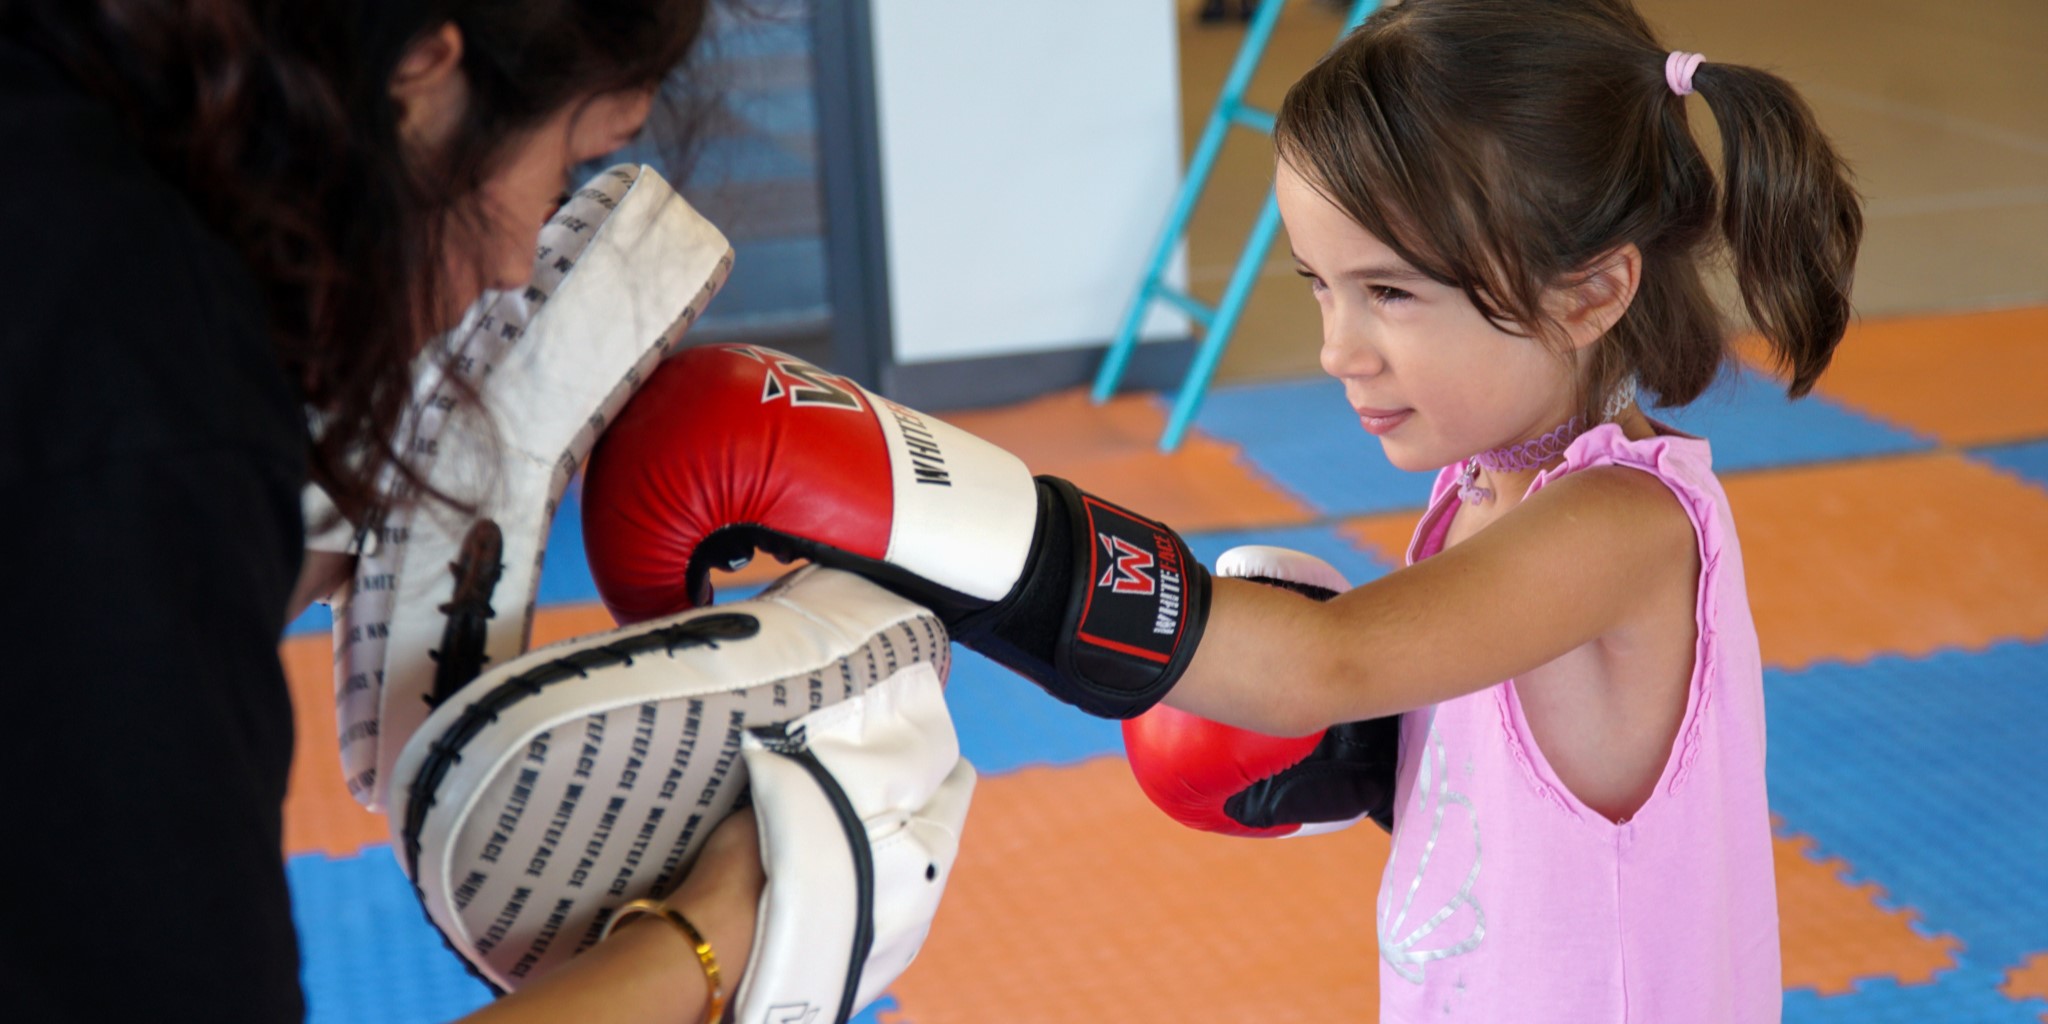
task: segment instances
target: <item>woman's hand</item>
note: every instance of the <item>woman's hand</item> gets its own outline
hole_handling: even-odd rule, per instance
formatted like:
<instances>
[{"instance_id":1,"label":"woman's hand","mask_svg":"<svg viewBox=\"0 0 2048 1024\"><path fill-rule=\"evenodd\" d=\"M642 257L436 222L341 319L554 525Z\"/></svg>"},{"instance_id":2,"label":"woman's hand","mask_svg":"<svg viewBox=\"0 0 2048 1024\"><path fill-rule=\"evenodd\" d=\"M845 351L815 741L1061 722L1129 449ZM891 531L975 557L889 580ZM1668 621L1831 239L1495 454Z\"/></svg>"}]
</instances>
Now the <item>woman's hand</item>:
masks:
<instances>
[{"instance_id":1,"label":"woman's hand","mask_svg":"<svg viewBox=\"0 0 2048 1024\"><path fill-rule=\"evenodd\" d=\"M751 806L733 812L715 828L699 852L697 861L680 886L664 902L687 917L710 942L720 964L726 997L733 998L752 948L759 904L766 880L760 851L757 818Z\"/></svg>"},{"instance_id":2,"label":"woman's hand","mask_svg":"<svg viewBox=\"0 0 2048 1024\"><path fill-rule=\"evenodd\" d=\"M705 973L683 931L654 915L642 915L621 925L615 933L546 976L463 1019L462 1024L534 1024L573 1020L580 1024L674 1024L677 1020L700 1021L709 996ZM685 916L711 945L721 968L721 985L728 1002L734 997L752 949L757 909L765 883L755 817L751 807L736 811L711 832L683 884L663 902ZM690 1007L695 1015L679 1019L677 1007Z\"/></svg>"}]
</instances>

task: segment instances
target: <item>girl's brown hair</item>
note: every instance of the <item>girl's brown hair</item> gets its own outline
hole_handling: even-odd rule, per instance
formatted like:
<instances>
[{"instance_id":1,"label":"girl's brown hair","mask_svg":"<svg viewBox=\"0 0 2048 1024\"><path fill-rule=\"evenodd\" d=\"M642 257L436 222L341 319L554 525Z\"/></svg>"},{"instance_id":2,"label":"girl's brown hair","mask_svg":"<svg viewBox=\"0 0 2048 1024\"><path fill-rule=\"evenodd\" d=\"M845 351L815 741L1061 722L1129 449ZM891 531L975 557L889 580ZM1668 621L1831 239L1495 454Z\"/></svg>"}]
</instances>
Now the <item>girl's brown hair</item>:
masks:
<instances>
[{"instance_id":1,"label":"girl's brown hair","mask_svg":"<svg viewBox=\"0 0 2048 1024\"><path fill-rule=\"evenodd\" d=\"M1281 105L1275 134L1279 156L1337 206L1431 279L1463 290L1486 316L1512 331L1542 338L1556 335L1542 305L1545 290L1579 281L1619 247L1632 242L1643 255L1638 291L1623 317L1591 350L1579 397L1580 414L1597 423L1604 397L1632 374L1667 407L1699 398L1730 357L1729 334L1702 278L1702 265L1724 242L1748 316L1776 355L1794 398L1809 392L1845 332L1863 214L1845 167L1792 86L1772 73L1730 64L1703 63L1691 79L1720 129L1724 167L1718 185L1688 125L1684 100L1665 82L1666 49L1627 0L1409 0L1376 13L1292 88Z\"/></svg>"},{"instance_id":2,"label":"girl's brown hair","mask_svg":"<svg viewBox=\"0 0 2048 1024\"><path fill-rule=\"evenodd\" d=\"M307 434L311 475L358 524L379 501L386 467L418 484L396 449L400 417L412 398L414 357L445 290L443 246L478 214L471 201L518 135L570 106L611 92L655 86L677 66L702 27L708 0L9 0L0 6L0 31L44 53L82 86L120 112L154 164L241 253L263 290L269 326L280 360L321 425ZM398 111L387 84L409 42L452 21L462 32L469 101L453 140L431 168L413 167L400 145Z\"/></svg>"}]
</instances>

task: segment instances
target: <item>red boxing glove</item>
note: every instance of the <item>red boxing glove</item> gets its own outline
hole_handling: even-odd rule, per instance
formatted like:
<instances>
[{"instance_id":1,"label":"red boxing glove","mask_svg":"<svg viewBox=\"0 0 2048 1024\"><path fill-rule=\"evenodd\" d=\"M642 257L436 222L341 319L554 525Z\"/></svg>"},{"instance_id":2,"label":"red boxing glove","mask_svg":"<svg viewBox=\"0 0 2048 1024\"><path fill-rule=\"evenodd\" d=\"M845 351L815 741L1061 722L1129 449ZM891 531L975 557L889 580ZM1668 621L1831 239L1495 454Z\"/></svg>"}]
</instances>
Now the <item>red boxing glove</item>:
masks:
<instances>
[{"instance_id":1,"label":"red boxing glove","mask_svg":"<svg viewBox=\"0 0 2048 1024\"><path fill-rule=\"evenodd\" d=\"M1128 759L1141 790L1169 816L1192 828L1225 835L1272 838L1336 831L1368 816L1390 830L1398 743L1397 716L1341 725L1302 737L1274 737L1222 724L1162 704L1122 724ZM1226 551L1216 562L1216 576L1251 579L1325 601L1350 587L1337 569L1315 556L1278 547L1244 546Z\"/></svg>"},{"instance_id":2,"label":"red boxing glove","mask_svg":"<svg viewBox=\"0 0 2048 1024\"><path fill-rule=\"evenodd\" d=\"M971 434L882 398L848 380L784 354L741 344L694 348L666 361L603 434L590 459L585 484L585 543L597 589L614 616L627 623L710 602L709 570L744 562L755 550L808 559L862 574L941 615L955 639L1032 679L1057 698L1104 717L1130 717L1153 705L1180 678L1207 619L1208 576L1172 530L1049 477L1033 478L1017 457Z\"/></svg>"},{"instance_id":3,"label":"red boxing glove","mask_svg":"<svg viewBox=\"0 0 2048 1024\"><path fill-rule=\"evenodd\" d=\"M709 571L743 565L758 548L786 558L812 555L803 542L914 575L929 583L926 607L986 606L1002 598L1024 568L1037 509L1036 489L1025 465L1013 455L966 433L877 397L852 381L778 352L740 344L693 348L666 360L602 435L590 458L584 489L584 539L597 589L613 617L629 623L713 602Z\"/></svg>"}]
</instances>

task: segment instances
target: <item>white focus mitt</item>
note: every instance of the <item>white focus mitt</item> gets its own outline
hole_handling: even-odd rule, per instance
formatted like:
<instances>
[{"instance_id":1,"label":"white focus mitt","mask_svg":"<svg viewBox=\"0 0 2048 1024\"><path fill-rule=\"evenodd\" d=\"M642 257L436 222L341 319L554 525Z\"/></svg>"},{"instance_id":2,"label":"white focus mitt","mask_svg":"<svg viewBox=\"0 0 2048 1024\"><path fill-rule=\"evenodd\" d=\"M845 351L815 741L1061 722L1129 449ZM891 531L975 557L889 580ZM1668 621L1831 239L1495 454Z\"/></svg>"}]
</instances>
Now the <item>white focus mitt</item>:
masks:
<instances>
[{"instance_id":1,"label":"white focus mitt","mask_svg":"<svg viewBox=\"0 0 2048 1024\"><path fill-rule=\"evenodd\" d=\"M933 614L856 575L814 566L797 570L754 599L696 610L554 645L495 667L433 711L395 763L389 815L396 848L430 918L477 975L498 989L518 988L595 943L615 908L633 899L665 896L685 877L703 840L751 784L767 878L752 950L734 1008L738 1022L846 1021L892 983L921 947L954 862L976 775L960 753L941 689L951 657L946 631Z\"/></svg>"},{"instance_id":2,"label":"white focus mitt","mask_svg":"<svg viewBox=\"0 0 2048 1024\"><path fill-rule=\"evenodd\" d=\"M691 325L726 278L733 259L728 241L649 167L622 165L604 172L579 189L542 229L532 282L524 291L486 295L456 329L423 354L416 401L399 434L407 460L431 488L476 506L472 516L426 497L403 503L364 530L357 570L337 602L334 622L336 702L343 776L351 793L372 810L385 806L388 772L406 741L435 703L482 671L526 651L547 535L561 496L608 421ZM467 390L480 396L488 428L461 399Z\"/></svg>"}]
</instances>

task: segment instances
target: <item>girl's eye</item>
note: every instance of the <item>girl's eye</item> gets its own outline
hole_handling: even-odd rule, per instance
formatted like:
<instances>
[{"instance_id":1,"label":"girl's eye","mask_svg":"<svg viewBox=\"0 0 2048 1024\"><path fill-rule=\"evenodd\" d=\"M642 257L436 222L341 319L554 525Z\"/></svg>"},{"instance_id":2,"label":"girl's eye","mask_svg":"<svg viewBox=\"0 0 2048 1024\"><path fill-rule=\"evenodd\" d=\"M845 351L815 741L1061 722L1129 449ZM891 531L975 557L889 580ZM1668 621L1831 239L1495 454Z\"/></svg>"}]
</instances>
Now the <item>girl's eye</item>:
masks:
<instances>
[{"instance_id":1,"label":"girl's eye","mask_svg":"<svg viewBox=\"0 0 2048 1024\"><path fill-rule=\"evenodd\" d=\"M1311 293L1319 294L1326 290L1327 286L1319 277L1305 270L1297 269L1296 274L1308 281Z\"/></svg>"},{"instance_id":2,"label":"girl's eye","mask_svg":"<svg viewBox=\"0 0 2048 1024\"><path fill-rule=\"evenodd\" d=\"M1382 286L1369 286L1368 290L1374 300L1382 304L1393 304L1413 298L1412 294L1399 289Z\"/></svg>"}]
</instances>

